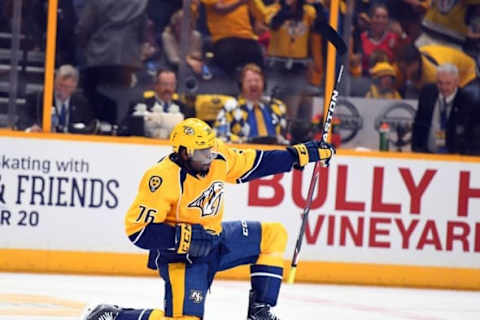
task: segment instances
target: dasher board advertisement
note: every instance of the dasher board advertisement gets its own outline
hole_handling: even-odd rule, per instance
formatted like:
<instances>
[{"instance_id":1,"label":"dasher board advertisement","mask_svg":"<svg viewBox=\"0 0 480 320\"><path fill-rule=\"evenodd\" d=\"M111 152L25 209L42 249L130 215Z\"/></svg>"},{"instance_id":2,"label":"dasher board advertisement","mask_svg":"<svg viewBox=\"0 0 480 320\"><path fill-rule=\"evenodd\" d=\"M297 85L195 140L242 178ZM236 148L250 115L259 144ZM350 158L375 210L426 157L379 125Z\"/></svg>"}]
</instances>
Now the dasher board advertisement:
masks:
<instances>
[{"instance_id":1,"label":"dasher board advertisement","mask_svg":"<svg viewBox=\"0 0 480 320\"><path fill-rule=\"evenodd\" d=\"M302 263L313 270L321 264L323 270L305 276L304 280L322 281L327 277L342 282L342 267L351 267L361 273L362 267L393 266L404 268L438 268L442 270L467 271L476 276L480 275L480 162L474 157L420 155L401 153L358 152L339 150L328 169L322 168L314 196L300 259L299 276L302 281ZM0 268L7 270L97 272L108 273L110 269L104 265L112 264L111 271L123 273L139 273L145 262L145 252L131 244L124 232L124 215L134 198L144 171L172 151L165 141L145 143L115 138L94 138L65 135L30 136L19 132L0 136ZM292 253L301 222L300 215L303 209L313 166L309 165L304 170L271 176L240 185L225 184L225 220L245 220L278 221L286 226L289 236L288 248L284 257L287 265ZM44 258L33 258L37 252L48 253ZM137 261L134 269L124 257ZM71 267L66 257L79 260ZM480 277L470 283L480 288ZM409 285L408 277L401 283Z\"/></svg>"}]
</instances>

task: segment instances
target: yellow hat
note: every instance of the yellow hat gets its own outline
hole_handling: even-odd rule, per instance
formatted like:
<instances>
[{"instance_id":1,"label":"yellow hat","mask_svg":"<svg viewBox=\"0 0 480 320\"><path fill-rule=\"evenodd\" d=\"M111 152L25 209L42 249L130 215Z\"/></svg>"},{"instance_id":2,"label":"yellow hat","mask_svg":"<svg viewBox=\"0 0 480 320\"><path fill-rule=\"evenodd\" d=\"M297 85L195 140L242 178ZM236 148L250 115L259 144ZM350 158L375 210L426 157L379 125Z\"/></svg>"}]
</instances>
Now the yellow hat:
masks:
<instances>
[{"instance_id":1,"label":"yellow hat","mask_svg":"<svg viewBox=\"0 0 480 320\"><path fill-rule=\"evenodd\" d=\"M374 67L370 69L370 74L374 77L390 76L395 77L396 73L393 67L390 63L386 62L377 62Z\"/></svg>"}]
</instances>

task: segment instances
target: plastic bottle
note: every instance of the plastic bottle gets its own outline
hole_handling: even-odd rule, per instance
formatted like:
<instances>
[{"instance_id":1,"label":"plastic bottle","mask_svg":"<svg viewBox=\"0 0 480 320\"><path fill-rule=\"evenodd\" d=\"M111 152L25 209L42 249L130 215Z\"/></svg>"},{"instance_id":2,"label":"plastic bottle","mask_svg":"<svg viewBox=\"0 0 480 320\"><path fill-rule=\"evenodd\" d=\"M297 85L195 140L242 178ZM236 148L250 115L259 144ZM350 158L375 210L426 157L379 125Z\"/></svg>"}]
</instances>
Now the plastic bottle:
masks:
<instances>
[{"instance_id":1,"label":"plastic bottle","mask_svg":"<svg viewBox=\"0 0 480 320\"><path fill-rule=\"evenodd\" d=\"M380 127L379 130L379 150L382 151L388 151L389 149L389 141L390 127L388 123L384 122L383 122Z\"/></svg>"}]
</instances>

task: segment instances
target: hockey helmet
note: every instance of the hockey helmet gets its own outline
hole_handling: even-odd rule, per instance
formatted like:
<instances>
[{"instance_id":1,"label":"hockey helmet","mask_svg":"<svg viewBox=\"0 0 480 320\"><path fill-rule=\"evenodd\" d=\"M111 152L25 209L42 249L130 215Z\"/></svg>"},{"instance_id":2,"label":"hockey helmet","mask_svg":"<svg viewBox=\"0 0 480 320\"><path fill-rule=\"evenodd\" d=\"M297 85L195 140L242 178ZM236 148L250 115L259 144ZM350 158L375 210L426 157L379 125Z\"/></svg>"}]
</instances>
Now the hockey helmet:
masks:
<instances>
[{"instance_id":1,"label":"hockey helmet","mask_svg":"<svg viewBox=\"0 0 480 320\"><path fill-rule=\"evenodd\" d=\"M170 142L173 148L174 152L178 152L181 146L185 147L189 156L193 156L195 150L211 148L215 147L216 139L215 132L208 124L201 120L196 118L189 118L178 123L174 128L170 136Z\"/></svg>"}]
</instances>

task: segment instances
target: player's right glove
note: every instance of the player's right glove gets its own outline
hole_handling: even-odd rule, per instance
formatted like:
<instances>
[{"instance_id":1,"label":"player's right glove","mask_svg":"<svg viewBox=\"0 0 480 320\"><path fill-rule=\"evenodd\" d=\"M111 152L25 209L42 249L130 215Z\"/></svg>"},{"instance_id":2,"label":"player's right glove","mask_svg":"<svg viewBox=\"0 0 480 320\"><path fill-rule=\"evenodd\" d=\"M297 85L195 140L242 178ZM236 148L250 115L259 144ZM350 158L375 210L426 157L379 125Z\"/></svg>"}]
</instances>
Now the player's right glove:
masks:
<instances>
[{"instance_id":1,"label":"player's right glove","mask_svg":"<svg viewBox=\"0 0 480 320\"><path fill-rule=\"evenodd\" d=\"M209 230L205 230L203 226L199 224L191 224L181 223L176 226L175 242L178 254L188 254L193 257L200 257L207 256L214 247L218 244L219 240L219 236Z\"/></svg>"},{"instance_id":2,"label":"player's right glove","mask_svg":"<svg viewBox=\"0 0 480 320\"><path fill-rule=\"evenodd\" d=\"M298 144L288 147L288 151L289 150L296 155L298 160L294 164L294 168L302 168L310 162L325 161L325 166L329 165L330 160L336 151L334 146L328 143L321 141L309 141L305 143Z\"/></svg>"}]
</instances>

